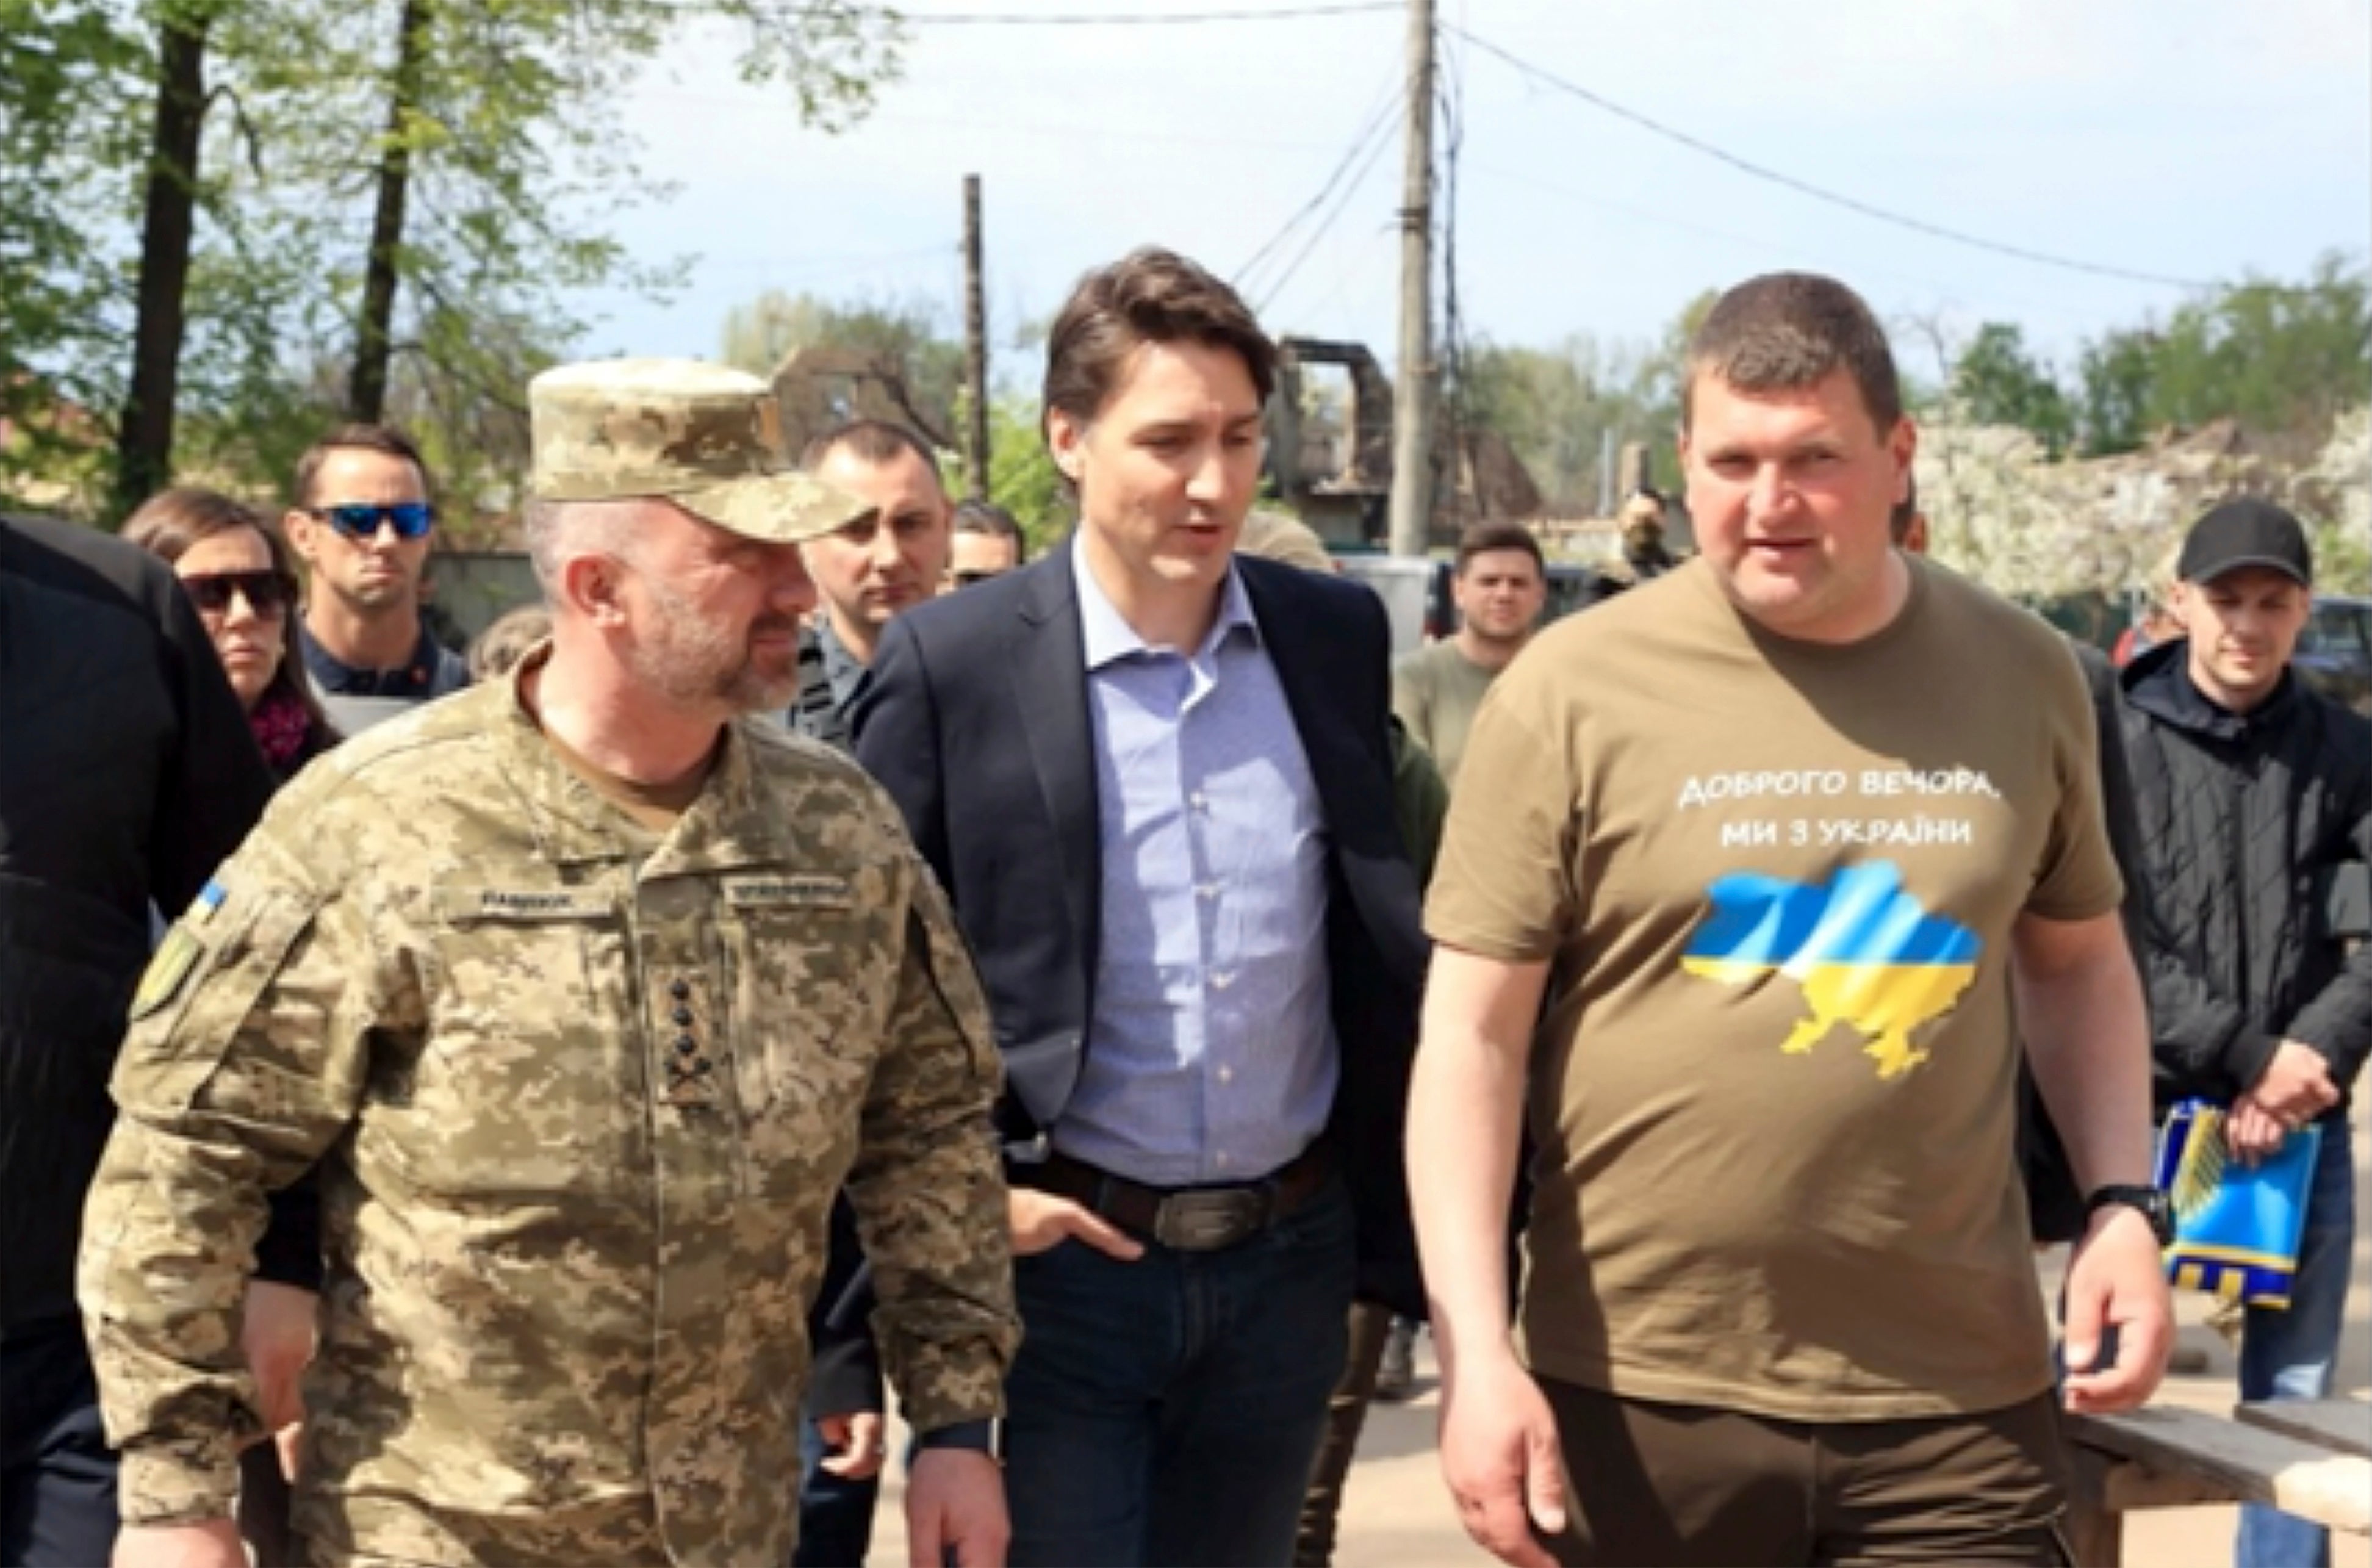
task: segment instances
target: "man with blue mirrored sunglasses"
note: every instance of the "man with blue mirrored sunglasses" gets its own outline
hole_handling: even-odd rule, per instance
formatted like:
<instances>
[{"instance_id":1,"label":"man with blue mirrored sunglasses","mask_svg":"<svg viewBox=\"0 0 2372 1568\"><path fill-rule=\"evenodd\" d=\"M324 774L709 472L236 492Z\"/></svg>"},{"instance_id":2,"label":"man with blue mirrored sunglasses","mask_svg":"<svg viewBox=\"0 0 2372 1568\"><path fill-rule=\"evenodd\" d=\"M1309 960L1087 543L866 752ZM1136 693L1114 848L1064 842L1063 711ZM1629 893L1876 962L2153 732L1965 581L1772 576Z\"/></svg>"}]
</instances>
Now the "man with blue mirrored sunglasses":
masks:
<instances>
[{"instance_id":1,"label":"man with blue mirrored sunglasses","mask_svg":"<svg viewBox=\"0 0 2372 1568\"><path fill-rule=\"evenodd\" d=\"M308 449L297 465L285 532L309 568L310 591L296 639L308 675L332 722L351 736L419 703L459 689L467 683L466 668L457 655L436 643L421 619L422 584L436 517L425 464L406 436L385 426L355 424L337 428Z\"/></svg>"}]
</instances>

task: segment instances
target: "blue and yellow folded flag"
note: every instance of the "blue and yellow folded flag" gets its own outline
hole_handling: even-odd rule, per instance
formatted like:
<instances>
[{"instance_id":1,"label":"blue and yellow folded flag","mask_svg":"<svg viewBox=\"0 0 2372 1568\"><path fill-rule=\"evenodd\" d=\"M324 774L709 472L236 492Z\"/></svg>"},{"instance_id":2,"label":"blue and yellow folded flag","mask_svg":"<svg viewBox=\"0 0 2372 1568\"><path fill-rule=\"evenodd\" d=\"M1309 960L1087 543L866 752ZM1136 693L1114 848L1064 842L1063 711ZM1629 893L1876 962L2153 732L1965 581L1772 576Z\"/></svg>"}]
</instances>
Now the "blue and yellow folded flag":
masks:
<instances>
[{"instance_id":1,"label":"blue and yellow folded flag","mask_svg":"<svg viewBox=\"0 0 2372 1568\"><path fill-rule=\"evenodd\" d=\"M2313 1125L2287 1136L2278 1153L2252 1167L2230 1158L2224 1132L2225 1109L2195 1098L2179 1103L2169 1114L2159 1143L2155 1180L2169 1194L2176 1222L2176 1238L2165 1254L2170 1282L2180 1288L2201 1290L2234 1303L2284 1308L2288 1307L2321 1130Z\"/></svg>"}]
</instances>

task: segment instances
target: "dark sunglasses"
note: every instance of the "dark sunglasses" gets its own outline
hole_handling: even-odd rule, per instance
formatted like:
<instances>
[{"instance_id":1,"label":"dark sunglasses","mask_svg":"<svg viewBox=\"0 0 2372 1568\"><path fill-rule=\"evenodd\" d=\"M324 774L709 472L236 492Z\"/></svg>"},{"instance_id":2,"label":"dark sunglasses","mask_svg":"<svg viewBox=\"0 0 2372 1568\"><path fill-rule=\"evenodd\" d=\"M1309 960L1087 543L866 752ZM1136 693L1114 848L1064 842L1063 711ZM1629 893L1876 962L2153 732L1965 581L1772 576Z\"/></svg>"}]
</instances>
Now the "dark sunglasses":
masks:
<instances>
[{"instance_id":1,"label":"dark sunglasses","mask_svg":"<svg viewBox=\"0 0 2372 1568\"><path fill-rule=\"evenodd\" d=\"M271 619L285 613L296 598L296 584L293 578L274 571L193 575L180 579L192 602L203 613L218 614L227 611L234 593L244 599L256 616Z\"/></svg>"},{"instance_id":2,"label":"dark sunglasses","mask_svg":"<svg viewBox=\"0 0 2372 1568\"><path fill-rule=\"evenodd\" d=\"M415 540L427 536L435 521L435 508L429 504L418 501L394 504L340 504L306 509L309 515L325 521L341 535L351 540L366 540L375 538L382 526L391 526L400 540Z\"/></svg>"}]
</instances>

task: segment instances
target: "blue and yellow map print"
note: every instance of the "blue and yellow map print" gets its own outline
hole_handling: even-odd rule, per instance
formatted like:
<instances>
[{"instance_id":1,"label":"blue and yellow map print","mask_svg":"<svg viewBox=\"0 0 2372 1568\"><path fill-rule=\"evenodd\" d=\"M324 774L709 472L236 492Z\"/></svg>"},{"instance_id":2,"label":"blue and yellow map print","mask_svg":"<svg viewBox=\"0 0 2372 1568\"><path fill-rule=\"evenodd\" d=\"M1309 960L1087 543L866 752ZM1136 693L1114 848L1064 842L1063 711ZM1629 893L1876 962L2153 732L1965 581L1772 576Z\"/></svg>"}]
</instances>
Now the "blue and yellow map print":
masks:
<instances>
[{"instance_id":1,"label":"blue and yellow map print","mask_svg":"<svg viewBox=\"0 0 2372 1568\"><path fill-rule=\"evenodd\" d=\"M1951 1011L1975 975L1982 944L1969 928L1929 912L1902 889L1902 874L1894 864L1879 861L1842 867L1823 884L1804 884L1757 874L1731 874L1708 887L1711 906L1683 953L1682 967L1690 974L1728 984L1748 984L1779 973L1797 982L1809 1010L1781 1045L1787 1053L1806 1053L1841 1022L1864 1037L1881 1079L1899 1077L1927 1059L1928 1051L1912 1040L1913 1031Z\"/></svg>"}]
</instances>

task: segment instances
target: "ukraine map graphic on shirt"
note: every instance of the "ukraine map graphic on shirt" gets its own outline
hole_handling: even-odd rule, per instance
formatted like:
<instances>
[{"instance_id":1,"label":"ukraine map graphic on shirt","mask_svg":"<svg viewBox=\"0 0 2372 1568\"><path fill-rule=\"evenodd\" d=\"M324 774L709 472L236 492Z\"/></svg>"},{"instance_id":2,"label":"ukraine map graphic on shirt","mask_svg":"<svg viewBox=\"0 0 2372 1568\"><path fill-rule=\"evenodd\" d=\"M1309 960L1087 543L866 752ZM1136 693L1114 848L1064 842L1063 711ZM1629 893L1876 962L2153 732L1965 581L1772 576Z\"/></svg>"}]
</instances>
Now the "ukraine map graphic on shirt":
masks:
<instances>
[{"instance_id":1,"label":"ukraine map graphic on shirt","mask_svg":"<svg viewBox=\"0 0 2372 1568\"><path fill-rule=\"evenodd\" d=\"M1807 1052L1841 1023L1862 1036L1881 1078L1897 1078L1927 1059L1928 1051L1912 1040L1913 1031L1952 1010L1975 976L1982 944L1969 928L1927 911L1903 887L1900 869L1881 860L1842 867L1822 884L1807 884L1746 872L1723 876L1707 889L1711 905L1682 954L1684 972L1723 983L1744 985L1781 973L1799 985L1808 1010L1780 1047L1789 1053Z\"/></svg>"}]
</instances>

